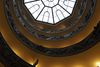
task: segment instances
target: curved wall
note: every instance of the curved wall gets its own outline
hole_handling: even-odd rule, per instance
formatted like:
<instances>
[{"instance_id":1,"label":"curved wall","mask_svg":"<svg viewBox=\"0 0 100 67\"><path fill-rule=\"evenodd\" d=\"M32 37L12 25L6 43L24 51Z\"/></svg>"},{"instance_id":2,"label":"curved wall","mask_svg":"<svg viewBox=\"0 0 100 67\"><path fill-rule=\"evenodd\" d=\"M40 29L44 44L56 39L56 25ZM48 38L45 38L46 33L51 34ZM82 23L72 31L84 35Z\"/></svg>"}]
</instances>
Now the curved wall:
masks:
<instances>
[{"instance_id":1,"label":"curved wall","mask_svg":"<svg viewBox=\"0 0 100 67\"><path fill-rule=\"evenodd\" d=\"M96 67L96 62L100 62L100 43L99 43L94 47L84 52L77 55L66 57L50 57L38 54L34 52L27 48L28 47L23 46L23 44L18 41L10 29L6 22L7 22L5 15L3 9L4 11L3 5L2 7L3 3L3 0L1 0L0 5L0 11L1 9L0 16L0 31L11 48L16 54L24 60L28 62L29 64L33 64L37 58L39 59L39 63L37 67ZM88 21L91 22L84 30L85 31L83 31L79 34L67 42L66 44L71 44L75 43L76 39L79 42L80 41L86 37L93 29L94 25L95 27L97 23L96 22L100 21L100 0L97 0L97 2L94 14L90 20ZM66 43L62 41L63 45L64 44ZM58 46L55 44L59 44L57 43L52 45L54 45Z\"/></svg>"}]
</instances>

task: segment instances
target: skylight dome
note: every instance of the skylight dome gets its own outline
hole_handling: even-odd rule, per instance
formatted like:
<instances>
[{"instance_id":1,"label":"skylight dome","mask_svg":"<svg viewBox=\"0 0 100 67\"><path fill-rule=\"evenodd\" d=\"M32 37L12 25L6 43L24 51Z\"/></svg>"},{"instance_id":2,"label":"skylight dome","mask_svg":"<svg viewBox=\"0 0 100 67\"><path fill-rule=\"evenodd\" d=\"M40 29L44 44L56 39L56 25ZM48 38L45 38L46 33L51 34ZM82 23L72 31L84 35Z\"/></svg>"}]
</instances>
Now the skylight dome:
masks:
<instances>
[{"instance_id":1,"label":"skylight dome","mask_svg":"<svg viewBox=\"0 0 100 67\"><path fill-rule=\"evenodd\" d=\"M24 3L27 8L32 15L34 19L38 20L39 21L53 24L57 23L62 20L66 18L71 15L72 12L75 5L76 0L24 0Z\"/></svg>"}]
</instances>

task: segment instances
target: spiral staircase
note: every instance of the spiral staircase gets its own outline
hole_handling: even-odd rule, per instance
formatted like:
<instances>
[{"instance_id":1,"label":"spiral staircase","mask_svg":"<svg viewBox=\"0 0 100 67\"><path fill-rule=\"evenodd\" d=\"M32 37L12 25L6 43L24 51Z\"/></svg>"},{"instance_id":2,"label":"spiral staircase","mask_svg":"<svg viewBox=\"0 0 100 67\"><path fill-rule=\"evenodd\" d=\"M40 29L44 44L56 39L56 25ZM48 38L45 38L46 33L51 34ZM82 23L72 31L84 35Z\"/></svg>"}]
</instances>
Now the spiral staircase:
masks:
<instances>
[{"instance_id":1,"label":"spiral staircase","mask_svg":"<svg viewBox=\"0 0 100 67\"><path fill-rule=\"evenodd\" d=\"M100 23L100 0L76 0L75 5L71 14L69 15L71 16L66 17L58 22L54 24L51 24L43 21L39 21L32 16L30 12L27 8L24 3L24 0L1 0L0 3L0 47L0 67L100 67ZM60 17L58 16L57 16L58 18ZM44 14L43 17L44 19ZM41 1L43 0L39 0Z\"/></svg>"}]
</instances>

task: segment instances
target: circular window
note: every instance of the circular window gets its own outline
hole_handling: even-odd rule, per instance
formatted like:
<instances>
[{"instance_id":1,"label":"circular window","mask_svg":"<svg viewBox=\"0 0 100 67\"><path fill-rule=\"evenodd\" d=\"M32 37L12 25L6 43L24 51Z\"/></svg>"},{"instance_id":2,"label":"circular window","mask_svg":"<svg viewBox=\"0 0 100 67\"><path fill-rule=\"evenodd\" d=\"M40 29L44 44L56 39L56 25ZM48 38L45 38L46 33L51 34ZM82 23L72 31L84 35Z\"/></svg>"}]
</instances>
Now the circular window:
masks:
<instances>
[{"instance_id":1,"label":"circular window","mask_svg":"<svg viewBox=\"0 0 100 67\"><path fill-rule=\"evenodd\" d=\"M57 23L62 20L66 18L71 15L72 12L75 5L76 0L24 0L24 3L27 8L32 15L35 20L36 18L36 20L44 22L53 24Z\"/></svg>"}]
</instances>

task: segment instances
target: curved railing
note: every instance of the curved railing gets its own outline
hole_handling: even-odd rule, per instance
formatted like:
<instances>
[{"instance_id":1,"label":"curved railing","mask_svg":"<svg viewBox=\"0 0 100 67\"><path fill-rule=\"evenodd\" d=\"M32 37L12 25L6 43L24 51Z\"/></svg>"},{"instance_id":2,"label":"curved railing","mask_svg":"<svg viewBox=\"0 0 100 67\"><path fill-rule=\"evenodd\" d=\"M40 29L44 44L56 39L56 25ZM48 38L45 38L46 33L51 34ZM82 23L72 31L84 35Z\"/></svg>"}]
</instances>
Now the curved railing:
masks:
<instances>
[{"instance_id":1,"label":"curved railing","mask_svg":"<svg viewBox=\"0 0 100 67\"><path fill-rule=\"evenodd\" d=\"M29 64L16 55L11 49L6 42L3 37L1 33L0 34L0 60L5 66L6 67L34 67L38 64L38 60L32 65Z\"/></svg>"},{"instance_id":2,"label":"curved railing","mask_svg":"<svg viewBox=\"0 0 100 67\"><path fill-rule=\"evenodd\" d=\"M74 13L76 9L77 11L76 10L77 14L77 15L69 19L68 18L64 20L64 22L69 23L70 23L70 27L66 27L66 25L64 29L57 29L59 30L55 29L50 29L46 28L40 29L34 24L36 23L32 24L31 24L27 18L25 18L27 19L23 18L26 17L28 16L24 15L24 17L23 17L23 14L21 13L24 13L23 10L22 11L20 7L23 5L20 6L20 3L18 6L18 2L17 4L16 0L13 0L14 8L14 9L16 13L17 18L18 17L20 22L22 25L30 34L39 39L50 40L59 40L66 39L71 37L82 30L83 28L84 30L84 28L88 23L89 17L90 19L93 14L94 10L94 9L96 2L96 0L92 0L86 1L88 0L82 0L80 3L80 5L78 5L76 3L76 7L74 11L73 11ZM63 35L59 34L61 33L65 33ZM82 20L79 22L79 21L81 17ZM88 4L89 2L89 6Z\"/></svg>"},{"instance_id":3,"label":"curved railing","mask_svg":"<svg viewBox=\"0 0 100 67\"><path fill-rule=\"evenodd\" d=\"M32 49L37 52L41 54L45 54L44 55L56 57L57 56L69 56L77 54L82 52L92 47L98 42L100 41L100 34L99 36L100 32L100 22L98 25L90 35L88 36L83 40L82 41L71 46L66 47L62 48L48 48L41 46L40 46L37 44L35 44L30 41L24 36L23 36L14 23L15 21L13 19L9 9L10 8L8 3L7 5L7 0L4 1L6 1L5 6L5 12L7 17L8 23L10 27L14 33L17 39L21 41L23 44L31 49ZM91 16L92 13L93 15L93 11L90 10L94 8L90 8L87 15L85 16L83 20L85 20L83 22L87 24L86 22L88 21ZM95 6L93 4L90 6ZM94 3L94 0L90 0L93 1ZM84 25L83 23L82 27ZM81 27L82 26L78 27L81 28ZM42 37L44 37L43 35ZM56 37L55 39L57 39Z\"/></svg>"}]
</instances>

